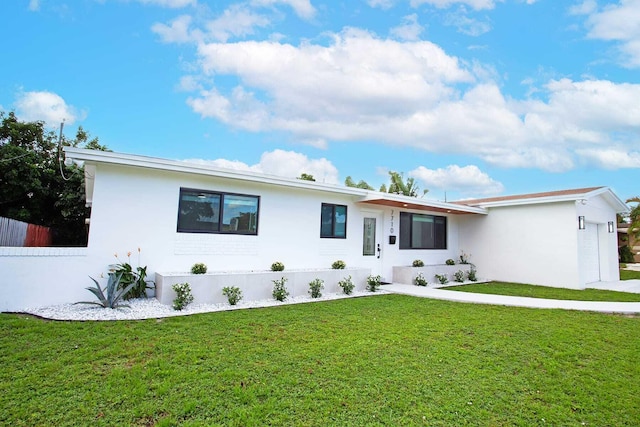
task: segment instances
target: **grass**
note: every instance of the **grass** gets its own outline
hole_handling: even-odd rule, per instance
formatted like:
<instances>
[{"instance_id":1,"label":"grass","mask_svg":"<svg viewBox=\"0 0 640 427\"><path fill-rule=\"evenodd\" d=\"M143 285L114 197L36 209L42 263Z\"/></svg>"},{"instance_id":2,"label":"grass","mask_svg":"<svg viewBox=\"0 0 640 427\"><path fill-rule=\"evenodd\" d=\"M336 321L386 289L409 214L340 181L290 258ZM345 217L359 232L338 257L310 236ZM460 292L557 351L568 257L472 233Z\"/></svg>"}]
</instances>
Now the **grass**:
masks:
<instances>
[{"instance_id":1,"label":"grass","mask_svg":"<svg viewBox=\"0 0 640 427\"><path fill-rule=\"evenodd\" d=\"M603 290L590 289L580 290L539 286L515 283L499 282L488 282L483 283L455 286L444 288L447 290L488 294L551 299L564 300L593 301L634 302L640 302L640 294Z\"/></svg>"},{"instance_id":2,"label":"grass","mask_svg":"<svg viewBox=\"0 0 640 427\"><path fill-rule=\"evenodd\" d=\"M379 296L259 309L222 312L158 320L110 322L52 322L24 315L0 314L0 425L25 426L55 425L130 426L248 426L271 425L321 426L404 425L453 426L540 426L545 425L636 426L640 415L640 363L640 317L557 310L545 310L455 303L395 295Z\"/></svg>"},{"instance_id":3,"label":"grass","mask_svg":"<svg viewBox=\"0 0 640 427\"><path fill-rule=\"evenodd\" d=\"M623 280L630 280L635 279L640 280L640 271L627 270L621 269L620 272L620 279Z\"/></svg>"}]
</instances>

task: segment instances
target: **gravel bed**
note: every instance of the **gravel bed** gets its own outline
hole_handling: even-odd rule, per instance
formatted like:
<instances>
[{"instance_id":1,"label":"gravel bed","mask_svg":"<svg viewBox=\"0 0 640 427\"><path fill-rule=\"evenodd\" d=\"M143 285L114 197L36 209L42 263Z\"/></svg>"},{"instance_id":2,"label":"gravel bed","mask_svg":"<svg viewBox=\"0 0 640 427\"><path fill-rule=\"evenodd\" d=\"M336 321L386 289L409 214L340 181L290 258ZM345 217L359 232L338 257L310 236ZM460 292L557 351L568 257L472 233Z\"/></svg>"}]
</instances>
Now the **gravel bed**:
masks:
<instances>
[{"instance_id":1,"label":"gravel bed","mask_svg":"<svg viewBox=\"0 0 640 427\"><path fill-rule=\"evenodd\" d=\"M255 301L240 301L237 305L233 306L227 303L215 304L191 304L180 311L176 311L170 306L162 304L155 298L127 300L128 307L123 307L115 309L103 308L98 306L85 304L66 304L26 309L22 312L53 320L70 320L83 321L90 320L97 321L134 320L180 316L202 313L266 307L315 302L366 296L390 293L382 289L375 292L354 292L350 296L342 293L330 293L324 294L319 298L311 298L307 296L301 296L293 298L289 298L283 302L270 299Z\"/></svg>"}]
</instances>

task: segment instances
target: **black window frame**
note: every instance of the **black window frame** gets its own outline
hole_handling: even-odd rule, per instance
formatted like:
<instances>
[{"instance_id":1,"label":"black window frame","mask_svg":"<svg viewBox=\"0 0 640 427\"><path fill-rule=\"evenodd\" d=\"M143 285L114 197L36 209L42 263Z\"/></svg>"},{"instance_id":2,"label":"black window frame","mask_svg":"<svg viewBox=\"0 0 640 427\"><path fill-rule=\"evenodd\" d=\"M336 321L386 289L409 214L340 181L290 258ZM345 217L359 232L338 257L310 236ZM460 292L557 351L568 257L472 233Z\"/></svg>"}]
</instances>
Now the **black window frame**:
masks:
<instances>
[{"instance_id":1,"label":"black window frame","mask_svg":"<svg viewBox=\"0 0 640 427\"><path fill-rule=\"evenodd\" d=\"M336 204L332 203L322 203L321 206L320 236L320 238L345 239L347 238L347 229L348 209L347 205ZM344 208L344 214L345 218L344 223L344 235L336 235L336 223L337 225L336 216L336 208ZM324 218L325 208L331 207L331 233L324 233Z\"/></svg>"},{"instance_id":2,"label":"black window frame","mask_svg":"<svg viewBox=\"0 0 640 427\"><path fill-rule=\"evenodd\" d=\"M399 235L399 249L404 250L446 250L448 246L448 218L445 216L432 215L408 212L400 212ZM425 218L431 218L433 221L433 244L430 246L423 245L419 246L414 241L414 228L416 221L413 220L420 217Z\"/></svg>"},{"instance_id":3,"label":"black window frame","mask_svg":"<svg viewBox=\"0 0 640 427\"><path fill-rule=\"evenodd\" d=\"M178 233L221 234L243 235L252 236L257 236L259 230L260 196L247 194L188 188L181 188L180 189L178 204L177 221L176 229ZM192 194L194 193L211 197L219 197L219 204L217 214L217 229L212 229L192 228L181 226L181 208L183 201L183 195L188 192ZM256 200L255 225L255 231L251 230L234 230L224 229L225 207L225 197L241 197L252 198ZM210 223L216 224L214 221Z\"/></svg>"}]
</instances>

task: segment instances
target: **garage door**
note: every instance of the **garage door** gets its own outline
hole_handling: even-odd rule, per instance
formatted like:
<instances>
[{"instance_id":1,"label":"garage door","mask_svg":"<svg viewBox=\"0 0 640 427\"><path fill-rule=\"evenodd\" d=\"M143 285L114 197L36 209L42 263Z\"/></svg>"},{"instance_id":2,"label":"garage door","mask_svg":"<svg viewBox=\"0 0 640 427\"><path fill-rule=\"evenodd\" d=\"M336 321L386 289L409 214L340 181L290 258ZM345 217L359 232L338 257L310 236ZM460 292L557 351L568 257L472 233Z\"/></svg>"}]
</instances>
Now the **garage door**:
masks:
<instances>
[{"instance_id":1,"label":"garage door","mask_svg":"<svg viewBox=\"0 0 640 427\"><path fill-rule=\"evenodd\" d=\"M581 250L582 266L586 283L590 283L600 281L599 243L598 242L598 228L597 224L593 224L587 223L584 231Z\"/></svg>"}]
</instances>

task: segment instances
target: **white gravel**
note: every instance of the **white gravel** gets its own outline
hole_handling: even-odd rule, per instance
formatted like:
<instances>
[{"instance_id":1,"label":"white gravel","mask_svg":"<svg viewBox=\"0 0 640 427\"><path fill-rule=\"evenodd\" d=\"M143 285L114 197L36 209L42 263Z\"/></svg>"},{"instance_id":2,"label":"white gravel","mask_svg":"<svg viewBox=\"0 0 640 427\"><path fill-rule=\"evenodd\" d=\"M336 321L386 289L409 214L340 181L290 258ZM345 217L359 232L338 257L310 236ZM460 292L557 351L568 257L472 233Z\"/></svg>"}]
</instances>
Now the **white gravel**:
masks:
<instances>
[{"instance_id":1,"label":"white gravel","mask_svg":"<svg viewBox=\"0 0 640 427\"><path fill-rule=\"evenodd\" d=\"M190 315L192 314L253 308L270 307L274 306L316 302L390 293L381 289L376 292L355 292L351 295L346 295L342 293L328 293L313 299L308 296L302 296L291 298L281 302L271 299L257 301L239 302L234 306L227 303L217 304L191 304L180 311L174 310L171 306L162 304L155 298L141 299L135 299L125 302L131 307L123 307L115 309L103 308L98 306L85 304L66 304L26 309L22 312L45 318L56 320L69 320L84 321L89 320L98 321L133 320Z\"/></svg>"}]
</instances>

